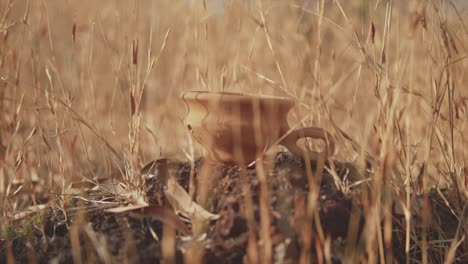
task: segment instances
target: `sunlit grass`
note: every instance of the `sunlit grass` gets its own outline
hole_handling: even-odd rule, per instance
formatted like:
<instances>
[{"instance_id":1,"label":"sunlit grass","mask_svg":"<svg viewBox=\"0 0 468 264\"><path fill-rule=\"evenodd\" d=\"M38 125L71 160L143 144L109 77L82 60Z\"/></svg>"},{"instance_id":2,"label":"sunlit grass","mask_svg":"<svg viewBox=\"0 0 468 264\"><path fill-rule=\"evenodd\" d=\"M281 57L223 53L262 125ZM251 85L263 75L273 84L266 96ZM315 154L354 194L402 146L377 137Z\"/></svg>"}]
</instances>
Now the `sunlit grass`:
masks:
<instances>
[{"instance_id":1,"label":"sunlit grass","mask_svg":"<svg viewBox=\"0 0 468 264\"><path fill-rule=\"evenodd\" d=\"M466 203L468 194L467 163L468 77L468 21L466 8L451 1L227 1L222 8L213 1L44 1L8 0L0 3L0 206L5 226L2 230L11 238L11 217L32 205L57 202L66 208L66 195L74 191L74 183L85 181L97 185L101 179L118 179L130 190L143 191L139 171L146 162L157 157L168 157L186 161L200 156L200 148L192 142L181 122L186 110L179 98L180 91L191 90L232 91L292 97L299 104L290 115L290 124L323 127L332 134L338 149L334 159L353 163L364 176L365 163L374 163L374 172L359 200L367 220L362 241L349 241L349 256L373 263L377 260L391 262L393 204L397 203L406 216L405 248L408 259L425 263L435 261L428 253L431 246L425 226L430 224L430 209L427 201L419 209L415 201L417 196L449 188L445 202L459 221L460 228L454 237L446 237L440 230L440 237L453 240L439 252L448 261L453 260L455 247L468 250L466 240ZM317 185L312 184L307 210L312 220L317 209L312 202L317 196ZM409 252L414 246L421 252L417 261ZM422 224L412 222L415 215L422 216ZM320 241L321 250L326 250L326 242ZM315 243L306 239L304 246ZM305 251L302 262L309 257Z\"/></svg>"}]
</instances>

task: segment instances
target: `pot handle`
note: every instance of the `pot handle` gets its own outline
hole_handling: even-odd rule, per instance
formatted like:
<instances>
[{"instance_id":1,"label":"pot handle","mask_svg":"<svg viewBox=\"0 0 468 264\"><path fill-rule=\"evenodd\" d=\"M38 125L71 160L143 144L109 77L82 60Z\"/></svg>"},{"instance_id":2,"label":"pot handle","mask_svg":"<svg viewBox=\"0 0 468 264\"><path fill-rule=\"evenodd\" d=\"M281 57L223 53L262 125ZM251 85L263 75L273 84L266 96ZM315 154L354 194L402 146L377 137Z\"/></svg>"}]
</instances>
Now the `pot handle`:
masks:
<instances>
[{"instance_id":1,"label":"pot handle","mask_svg":"<svg viewBox=\"0 0 468 264\"><path fill-rule=\"evenodd\" d=\"M279 144L282 145L295 155L299 157L303 157L306 151L301 148L297 146L297 141L302 138L309 138L320 139L325 142L325 148L322 152L308 151L311 160L317 160L321 157L327 158L333 155L335 150L335 145L330 134L321 128L313 127L309 127L305 128L301 128L294 130L283 139Z\"/></svg>"}]
</instances>

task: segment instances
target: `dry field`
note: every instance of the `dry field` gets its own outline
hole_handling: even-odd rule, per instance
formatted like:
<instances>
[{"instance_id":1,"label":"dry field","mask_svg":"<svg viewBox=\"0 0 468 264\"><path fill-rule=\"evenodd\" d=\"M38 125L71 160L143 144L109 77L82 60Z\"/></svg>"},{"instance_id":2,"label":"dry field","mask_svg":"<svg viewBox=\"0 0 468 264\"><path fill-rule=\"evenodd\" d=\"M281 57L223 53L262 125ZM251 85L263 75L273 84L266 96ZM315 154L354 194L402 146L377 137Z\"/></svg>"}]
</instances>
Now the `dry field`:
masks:
<instances>
[{"instance_id":1,"label":"dry field","mask_svg":"<svg viewBox=\"0 0 468 264\"><path fill-rule=\"evenodd\" d=\"M361 207L365 223L358 233L359 226L350 222L347 237L331 238L322 232L317 218L309 237L299 241L298 262L309 263L337 261L333 249L336 242L346 245L341 257L365 263L405 261L409 263L467 263L468 258L468 9L463 1L439 0L365 0L357 1L335 0L279 0L223 1L196 0L120 1L0 0L0 208L1 214L0 261L35 262L34 250L24 250L27 257L18 256L15 241L44 230L44 209L53 207L64 212L74 207L76 198L91 199L83 193L109 180L120 182L123 191L101 197L114 196L114 201L137 203L148 198L143 195L146 187L140 176L140 169L151 160L165 158L192 165L201 155L200 147L192 141L182 122L186 110L178 96L186 90L230 91L291 97L299 103L290 116L289 124L323 127L331 133L337 146L334 160L351 164L364 175L366 162L373 160L372 174L351 183L368 190L352 199ZM269 235L266 217L263 213L256 234L251 229L245 261L269 263L279 259L274 237ZM86 219L67 223L64 233L70 233L73 262L87 261L79 252L93 249L79 247L81 238L96 246L96 233L86 227ZM309 177L308 217L314 218L320 183L310 181L313 176ZM335 185L346 197L352 195L348 180L335 178ZM169 263L175 251L170 241L162 245L162 257ZM104 247L97 250L96 262L114 262ZM261 199L271 199L264 184ZM186 258L185 263L198 262L198 257ZM356 237L363 229L360 243L355 244ZM139 254L128 249L127 258ZM396 229L402 230L401 238L397 240ZM258 256L251 252L258 247Z\"/></svg>"}]
</instances>

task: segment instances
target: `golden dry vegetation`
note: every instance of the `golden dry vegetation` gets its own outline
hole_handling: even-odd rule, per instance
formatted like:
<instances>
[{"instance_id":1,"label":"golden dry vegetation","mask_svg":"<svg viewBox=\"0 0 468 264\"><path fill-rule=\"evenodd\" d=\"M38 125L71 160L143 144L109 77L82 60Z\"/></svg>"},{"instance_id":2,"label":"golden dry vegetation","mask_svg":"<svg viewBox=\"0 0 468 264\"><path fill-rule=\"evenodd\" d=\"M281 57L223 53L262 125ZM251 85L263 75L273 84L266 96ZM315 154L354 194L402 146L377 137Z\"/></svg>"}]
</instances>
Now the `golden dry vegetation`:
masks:
<instances>
[{"instance_id":1,"label":"golden dry vegetation","mask_svg":"<svg viewBox=\"0 0 468 264\"><path fill-rule=\"evenodd\" d=\"M180 91L192 90L232 91L293 97L298 103L294 115L290 115L290 123L325 127L332 134L338 149L334 159L351 162L360 168L370 156L382 163L369 183L378 198L388 186L400 207L413 209L416 195L450 189L446 202L459 221L460 230L451 237L440 237L450 242L440 252L449 262L455 259L449 252L458 248L466 253L468 178L468 86L468 11L462 2L410 0L321 1L281 0L225 1L224 6L215 1L117 1L1 0L0 5L0 203L3 226L9 225L12 216L34 205L53 202L66 206L66 196L79 181L91 182L114 177L138 184L138 172L145 163L157 157L169 157L182 160L200 156L199 146L193 145L181 122L186 110L179 98ZM392 217L378 212L379 202L375 199L366 205L366 218ZM411 232L411 244L427 252L428 242ZM383 241L388 233L370 232L369 241ZM378 259L381 253L376 246L375 254ZM429 261L424 253L419 261Z\"/></svg>"}]
</instances>

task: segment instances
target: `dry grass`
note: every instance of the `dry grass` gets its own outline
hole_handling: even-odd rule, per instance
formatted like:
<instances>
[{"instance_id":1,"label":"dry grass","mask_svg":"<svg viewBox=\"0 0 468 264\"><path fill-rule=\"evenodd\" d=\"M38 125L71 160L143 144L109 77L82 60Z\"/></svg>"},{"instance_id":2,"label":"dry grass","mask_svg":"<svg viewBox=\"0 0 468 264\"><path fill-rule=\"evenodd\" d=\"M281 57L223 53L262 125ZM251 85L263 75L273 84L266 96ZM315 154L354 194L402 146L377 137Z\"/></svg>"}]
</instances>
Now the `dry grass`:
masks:
<instances>
[{"instance_id":1,"label":"dry grass","mask_svg":"<svg viewBox=\"0 0 468 264\"><path fill-rule=\"evenodd\" d=\"M368 263L391 261L392 201L396 200L406 214L406 252L411 246L420 248L421 258L413 261L426 263L431 261L428 251L434 241L428 241L426 231L418 231L409 214L419 214L414 205L414 196L448 188L452 190L446 200L459 222L459 229L454 237L439 236L452 242L441 253L447 262L453 261L456 246L468 251L466 223L468 188L468 122L468 22L466 5L449 1L376 1L269 1L227 1L223 9L213 1L111 1L4 0L0 4L0 205L5 226L11 216L29 206L55 201L66 207L66 196L77 182L117 177L136 191L141 184L137 173L145 162L158 156L185 159L185 154L199 156L198 149L192 154L190 139L181 122L185 109L177 96L181 91L193 89L236 91L293 97L299 104L289 123L324 127L333 134L338 147L336 159L353 162L361 168L370 156L380 162L369 185L372 190L362 201L367 222L363 247ZM421 212L425 226L429 213L425 202Z\"/></svg>"}]
</instances>

